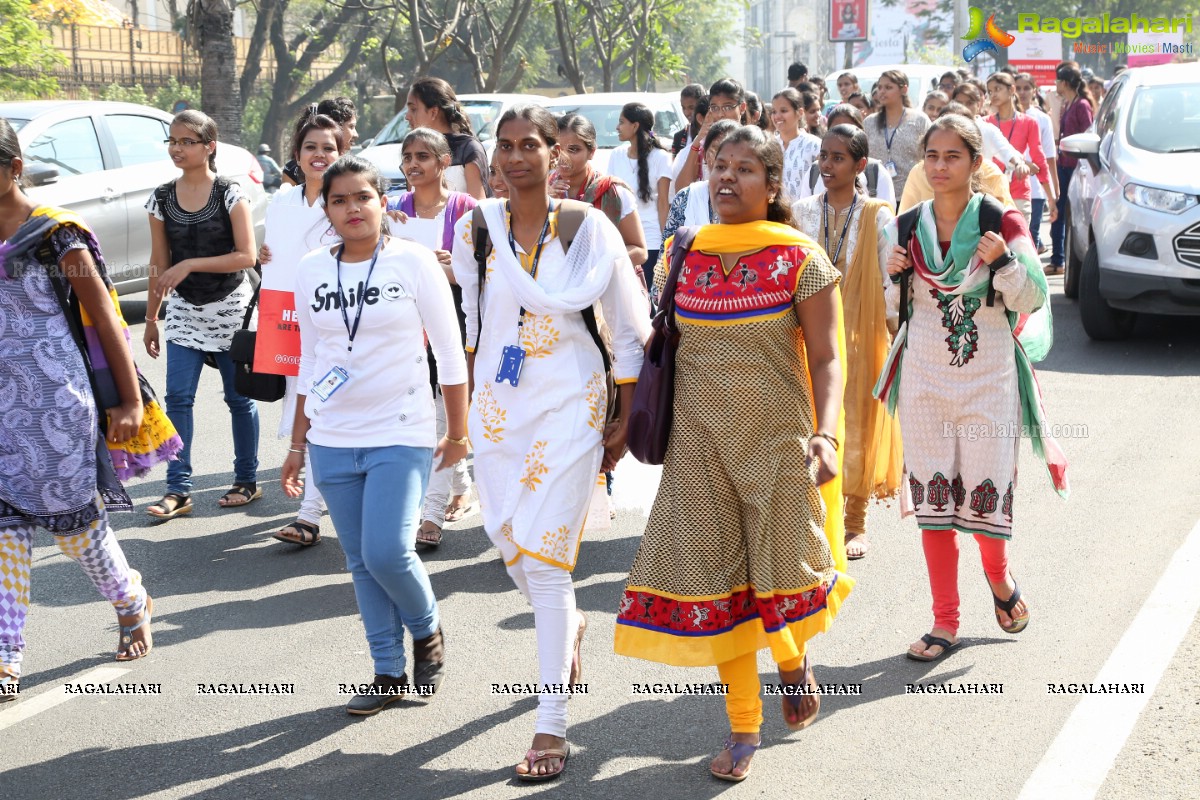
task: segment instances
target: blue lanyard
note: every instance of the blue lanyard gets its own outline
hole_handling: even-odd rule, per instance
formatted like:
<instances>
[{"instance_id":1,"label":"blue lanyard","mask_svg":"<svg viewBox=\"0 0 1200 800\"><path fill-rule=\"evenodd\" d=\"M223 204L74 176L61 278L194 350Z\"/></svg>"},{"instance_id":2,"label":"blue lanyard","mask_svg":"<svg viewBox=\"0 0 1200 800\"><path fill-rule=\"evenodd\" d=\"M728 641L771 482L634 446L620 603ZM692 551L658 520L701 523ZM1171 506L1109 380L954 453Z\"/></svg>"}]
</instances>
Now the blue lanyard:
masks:
<instances>
[{"instance_id":1,"label":"blue lanyard","mask_svg":"<svg viewBox=\"0 0 1200 800\"><path fill-rule=\"evenodd\" d=\"M339 247L336 257L338 301L339 306L348 335L348 343L347 352L352 352L353 344L357 334L363 310L366 304L365 299L366 292L385 238L381 236L377 244L369 266L367 275L358 298L355 319L352 327L346 307L347 298L343 291L341 275L341 260L344 249L344 243Z\"/></svg>"},{"instance_id":2,"label":"blue lanyard","mask_svg":"<svg viewBox=\"0 0 1200 800\"><path fill-rule=\"evenodd\" d=\"M890 138L887 133L888 128L886 122L886 111L880 111L884 114L885 130L885 145L890 157L890 151L892 147L892 143L897 135L900 128L904 122L904 114L902 110L901 118L896 127L892 132Z\"/></svg>"},{"instance_id":3,"label":"blue lanyard","mask_svg":"<svg viewBox=\"0 0 1200 800\"><path fill-rule=\"evenodd\" d=\"M837 243L835 252L831 255L831 262L836 268L836 262L840 254L848 229L858 197L857 192L852 196L852 200L847 213L847 217L840 236ZM824 237L824 248L828 256L829 253L829 242L828 211L830 207L828 203L828 192L825 193L822 203L822 217Z\"/></svg>"}]
</instances>

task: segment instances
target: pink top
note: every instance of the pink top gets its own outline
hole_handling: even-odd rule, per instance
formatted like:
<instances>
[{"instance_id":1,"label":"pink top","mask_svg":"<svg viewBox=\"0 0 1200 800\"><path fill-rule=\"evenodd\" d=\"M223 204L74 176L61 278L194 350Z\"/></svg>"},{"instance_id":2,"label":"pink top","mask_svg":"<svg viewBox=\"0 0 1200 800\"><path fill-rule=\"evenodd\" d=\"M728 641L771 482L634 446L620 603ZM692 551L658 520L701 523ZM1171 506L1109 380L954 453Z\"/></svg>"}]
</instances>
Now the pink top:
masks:
<instances>
[{"instance_id":1,"label":"pink top","mask_svg":"<svg viewBox=\"0 0 1200 800\"><path fill-rule=\"evenodd\" d=\"M1036 120L1019 112L1011 120L1001 121L995 113L987 120L999 129L1017 151L1027 155L1037 167L1040 173L1032 179L1050 181L1046 159L1041 144L1040 130ZM1030 199L1030 177L1017 179L1014 175L1010 182L1010 191L1013 199Z\"/></svg>"}]
</instances>

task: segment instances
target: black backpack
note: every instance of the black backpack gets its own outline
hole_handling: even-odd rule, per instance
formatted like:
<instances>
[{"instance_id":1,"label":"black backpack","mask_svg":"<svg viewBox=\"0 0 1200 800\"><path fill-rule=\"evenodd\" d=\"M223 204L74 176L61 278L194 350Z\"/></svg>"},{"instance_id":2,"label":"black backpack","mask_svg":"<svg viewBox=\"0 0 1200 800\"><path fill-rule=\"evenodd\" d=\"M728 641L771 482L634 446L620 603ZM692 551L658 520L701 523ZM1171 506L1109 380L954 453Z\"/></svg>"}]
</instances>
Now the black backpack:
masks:
<instances>
[{"instance_id":1,"label":"black backpack","mask_svg":"<svg viewBox=\"0 0 1200 800\"><path fill-rule=\"evenodd\" d=\"M997 233L1001 233L1001 220L1005 209L998 200L984 193L978 210L979 218L979 226L981 234L991 231ZM909 244L915 231L920 211L919 203L897 217L898 244L910 252ZM911 267L900 274L900 291L899 322L901 326L908 320L908 296L913 268ZM993 281L994 274L989 276L986 303L989 307L994 306L995 292Z\"/></svg>"}]
</instances>

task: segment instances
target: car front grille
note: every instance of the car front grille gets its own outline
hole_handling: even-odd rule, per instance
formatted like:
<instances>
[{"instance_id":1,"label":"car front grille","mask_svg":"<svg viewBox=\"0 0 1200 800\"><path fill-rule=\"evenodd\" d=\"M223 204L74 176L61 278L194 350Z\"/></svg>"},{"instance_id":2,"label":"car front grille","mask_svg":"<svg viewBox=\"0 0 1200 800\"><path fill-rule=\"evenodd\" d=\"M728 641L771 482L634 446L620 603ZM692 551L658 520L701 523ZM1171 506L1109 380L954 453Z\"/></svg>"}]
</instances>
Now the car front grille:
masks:
<instances>
[{"instance_id":1,"label":"car front grille","mask_svg":"<svg viewBox=\"0 0 1200 800\"><path fill-rule=\"evenodd\" d=\"M1182 262L1194 267L1200 267L1200 221L1176 235L1173 241L1174 249L1177 258Z\"/></svg>"}]
</instances>

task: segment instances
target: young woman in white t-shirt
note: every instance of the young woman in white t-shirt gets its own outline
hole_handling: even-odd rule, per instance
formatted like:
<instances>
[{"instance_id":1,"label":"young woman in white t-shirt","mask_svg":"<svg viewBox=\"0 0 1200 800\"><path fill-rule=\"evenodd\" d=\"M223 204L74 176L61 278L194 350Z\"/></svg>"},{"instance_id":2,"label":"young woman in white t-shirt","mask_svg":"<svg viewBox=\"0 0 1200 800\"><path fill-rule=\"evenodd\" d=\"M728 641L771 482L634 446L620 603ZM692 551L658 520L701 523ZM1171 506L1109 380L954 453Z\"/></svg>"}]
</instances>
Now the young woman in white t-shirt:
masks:
<instances>
[{"instance_id":1,"label":"young woman in white t-shirt","mask_svg":"<svg viewBox=\"0 0 1200 800\"><path fill-rule=\"evenodd\" d=\"M619 141L629 142L628 148L615 150L610 157L608 170L610 175L623 181L633 189L638 202L638 212L647 246L648 256L643 268L648 287L654 285L654 269L659 257L658 245L669 210L672 172L670 156L661 146L653 132L653 114L648 107L640 103L628 103L622 109L617 127Z\"/></svg>"},{"instance_id":2,"label":"young woman in white t-shirt","mask_svg":"<svg viewBox=\"0 0 1200 800\"><path fill-rule=\"evenodd\" d=\"M325 172L347 148L347 140L341 126L329 116L318 115L309 117L295 133L291 154L303 179L299 185L284 185L273 197L266 216L264 243L258 254L268 285L281 289L285 286L294 289L295 275L299 261L312 250L338 241L336 235L331 231L321 195L322 181ZM313 481L306 484L302 501L296 519L272 535L277 540L306 547L320 543L319 521L327 508ZM297 394L295 377L288 376L278 433L279 437L291 436ZM312 472L306 458L305 470ZM287 273L282 283L278 274Z\"/></svg>"},{"instance_id":3,"label":"young woman in white t-shirt","mask_svg":"<svg viewBox=\"0 0 1200 800\"><path fill-rule=\"evenodd\" d=\"M322 189L327 216L343 244L314 250L300 262L296 280L297 317L301 332L301 361L292 442L281 472L282 487L291 498L304 492L299 475L308 449L314 479L325 498L346 557L376 673L369 691L355 696L346 707L349 714L372 715L410 690L425 695L435 693L444 675L443 641L437 605L426 570L415 552L417 524L432 459L445 469L466 457L467 370L449 284L433 253L417 244L384 234L385 184L377 168L363 159L347 155L327 169ZM448 419L448 433L438 440L426 355L425 336L436 355ZM406 672L404 628L414 637L411 687Z\"/></svg>"}]
</instances>

